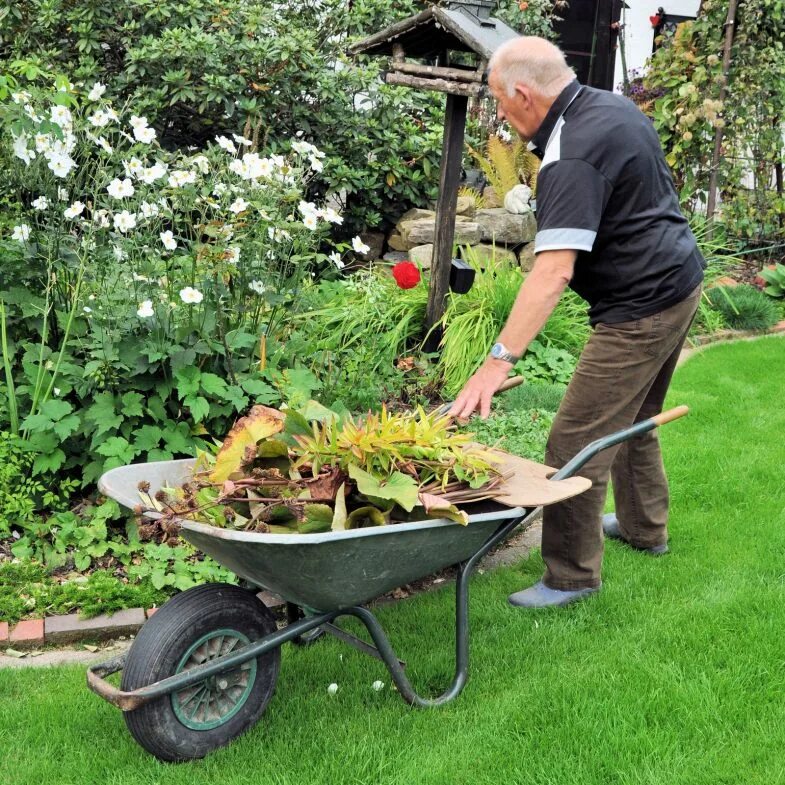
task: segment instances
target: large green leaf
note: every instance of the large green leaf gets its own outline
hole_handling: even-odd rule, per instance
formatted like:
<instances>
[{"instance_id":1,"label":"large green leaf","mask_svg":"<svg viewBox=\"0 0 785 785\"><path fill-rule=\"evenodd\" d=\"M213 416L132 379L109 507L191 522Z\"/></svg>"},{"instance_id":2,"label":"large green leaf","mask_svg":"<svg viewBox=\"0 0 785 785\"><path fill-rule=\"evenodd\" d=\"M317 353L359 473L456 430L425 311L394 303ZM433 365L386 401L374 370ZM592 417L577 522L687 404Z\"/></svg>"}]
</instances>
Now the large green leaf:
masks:
<instances>
[{"instance_id":1,"label":"large green leaf","mask_svg":"<svg viewBox=\"0 0 785 785\"><path fill-rule=\"evenodd\" d=\"M417 503L418 486L414 478L400 472L394 472L389 479L380 481L352 463L348 468L350 477L357 483L358 490L366 495L394 501L407 511L411 511Z\"/></svg>"}]
</instances>

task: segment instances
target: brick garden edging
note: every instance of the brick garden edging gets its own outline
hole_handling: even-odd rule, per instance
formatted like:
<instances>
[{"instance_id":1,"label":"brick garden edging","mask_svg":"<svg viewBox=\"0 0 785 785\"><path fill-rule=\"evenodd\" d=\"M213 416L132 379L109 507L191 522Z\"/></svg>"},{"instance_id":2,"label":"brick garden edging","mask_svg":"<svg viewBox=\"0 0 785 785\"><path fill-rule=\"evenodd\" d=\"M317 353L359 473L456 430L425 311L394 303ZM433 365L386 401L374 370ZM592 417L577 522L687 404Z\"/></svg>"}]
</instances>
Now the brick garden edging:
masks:
<instances>
[{"instance_id":1,"label":"brick garden edging","mask_svg":"<svg viewBox=\"0 0 785 785\"><path fill-rule=\"evenodd\" d=\"M45 617L37 619L22 620L12 627L6 622L0 622L0 654L6 646L16 650L37 649L45 645L63 646L88 641L101 641L136 634L148 618L154 614L157 608L134 608L118 611L110 615L101 615L86 619L80 619L78 613ZM276 595L266 591L258 595L267 607L274 609L283 605L284 601Z\"/></svg>"}]
</instances>

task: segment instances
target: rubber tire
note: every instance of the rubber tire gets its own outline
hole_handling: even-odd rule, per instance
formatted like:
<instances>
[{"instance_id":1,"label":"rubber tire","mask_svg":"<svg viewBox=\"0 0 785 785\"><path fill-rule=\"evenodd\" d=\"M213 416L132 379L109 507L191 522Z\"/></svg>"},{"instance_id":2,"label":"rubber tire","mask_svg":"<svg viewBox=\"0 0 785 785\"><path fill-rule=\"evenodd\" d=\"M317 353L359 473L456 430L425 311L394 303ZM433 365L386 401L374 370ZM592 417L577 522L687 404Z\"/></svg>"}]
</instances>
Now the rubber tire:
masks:
<instances>
[{"instance_id":1,"label":"rubber tire","mask_svg":"<svg viewBox=\"0 0 785 785\"><path fill-rule=\"evenodd\" d=\"M217 583L195 587L173 597L145 623L129 650L121 682L121 690L133 690L151 684L174 674L179 662L192 643L213 630L228 628L244 634L252 642L277 630L276 621L269 609L251 591L229 584ZM224 724L209 730L194 730L183 725L174 713L170 695L165 695L139 708L124 714L128 729L139 744L158 759L171 762L197 759L228 743L249 729L258 721L273 695L280 667L280 647L257 659L256 677L251 691L241 709Z\"/></svg>"}]
</instances>

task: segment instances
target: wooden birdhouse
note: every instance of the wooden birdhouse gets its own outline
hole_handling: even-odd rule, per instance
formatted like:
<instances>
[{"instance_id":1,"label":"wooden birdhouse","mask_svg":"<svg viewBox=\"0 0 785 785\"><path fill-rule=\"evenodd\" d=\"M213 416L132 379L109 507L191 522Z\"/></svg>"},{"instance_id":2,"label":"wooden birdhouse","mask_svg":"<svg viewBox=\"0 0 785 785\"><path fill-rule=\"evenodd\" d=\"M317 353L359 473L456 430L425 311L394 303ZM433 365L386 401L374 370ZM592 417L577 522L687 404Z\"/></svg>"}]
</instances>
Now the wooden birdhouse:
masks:
<instances>
[{"instance_id":1,"label":"wooden birdhouse","mask_svg":"<svg viewBox=\"0 0 785 785\"><path fill-rule=\"evenodd\" d=\"M453 0L443 5L432 5L416 15L400 21L350 47L350 54L389 56L390 64L384 78L388 84L446 93L446 109L431 277L426 327L432 328L443 315L445 297L449 287L458 190L462 162L465 124L469 99L486 95L485 73L492 54L503 43L520 35L513 29L491 15L496 0ZM433 349L439 338L434 333L430 345Z\"/></svg>"}]
</instances>

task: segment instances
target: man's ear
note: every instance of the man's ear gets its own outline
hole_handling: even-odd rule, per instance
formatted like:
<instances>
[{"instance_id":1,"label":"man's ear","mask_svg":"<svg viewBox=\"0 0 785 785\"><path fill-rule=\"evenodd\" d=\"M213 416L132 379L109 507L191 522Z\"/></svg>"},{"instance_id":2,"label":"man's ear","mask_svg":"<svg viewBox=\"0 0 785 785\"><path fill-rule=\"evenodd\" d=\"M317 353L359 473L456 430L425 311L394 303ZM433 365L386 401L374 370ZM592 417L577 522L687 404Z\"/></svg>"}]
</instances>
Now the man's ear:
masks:
<instances>
[{"instance_id":1,"label":"man's ear","mask_svg":"<svg viewBox=\"0 0 785 785\"><path fill-rule=\"evenodd\" d=\"M526 85L522 83L515 83L515 90L516 94L522 102L522 108L526 109L530 109L533 101L533 97L531 89Z\"/></svg>"}]
</instances>

